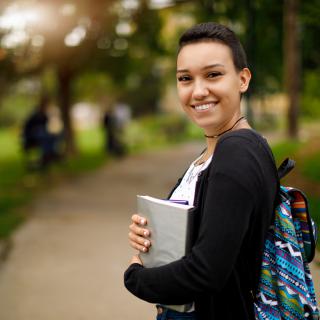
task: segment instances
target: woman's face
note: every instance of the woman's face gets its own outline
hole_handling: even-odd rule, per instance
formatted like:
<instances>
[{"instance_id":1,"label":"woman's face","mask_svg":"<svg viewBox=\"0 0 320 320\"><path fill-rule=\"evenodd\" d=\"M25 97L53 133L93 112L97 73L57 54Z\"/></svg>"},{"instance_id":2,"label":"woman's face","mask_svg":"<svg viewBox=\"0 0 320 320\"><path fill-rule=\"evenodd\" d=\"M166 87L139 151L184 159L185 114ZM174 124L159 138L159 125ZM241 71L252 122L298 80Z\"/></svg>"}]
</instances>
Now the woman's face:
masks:
<instances>
[{"instance_id":1,"label":"woman's face","mask_svg":"<svg viewBox=\"0 0 320 320\"><path fill-rule=\"evenodd\" d=\"M219 42L207 41L205 42L193 43L184 46L179 53L177 59L177 86L179 98L183 108L187 114L199 127L203 128L206 134L216 134L225 129L228 129L240 116L240 95L247 90L251 76L250 71L246 68L240 71L236 70L229 47Z\"/></svg>"}]
</instances>

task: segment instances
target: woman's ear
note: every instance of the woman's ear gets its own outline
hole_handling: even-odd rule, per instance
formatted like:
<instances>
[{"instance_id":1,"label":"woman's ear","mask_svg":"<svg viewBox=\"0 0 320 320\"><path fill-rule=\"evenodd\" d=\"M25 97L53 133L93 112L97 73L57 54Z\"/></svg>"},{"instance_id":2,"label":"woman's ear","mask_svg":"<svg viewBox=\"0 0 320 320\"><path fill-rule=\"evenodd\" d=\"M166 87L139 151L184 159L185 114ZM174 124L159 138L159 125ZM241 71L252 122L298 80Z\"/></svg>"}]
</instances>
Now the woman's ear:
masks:
<instances>
[{"instance_id":1,"label":"woman's ear","mask_svg":"<svg viewBox=\"0 0 320 320\"><path fill-rule=\"evenodd\" d=\"M244 68L240 71L239 75L240 81L240 92L242 93L246 92L249 86L250 81L251 77L251 73L249 69L248 68Z\"/></svg>"}]
</instances>

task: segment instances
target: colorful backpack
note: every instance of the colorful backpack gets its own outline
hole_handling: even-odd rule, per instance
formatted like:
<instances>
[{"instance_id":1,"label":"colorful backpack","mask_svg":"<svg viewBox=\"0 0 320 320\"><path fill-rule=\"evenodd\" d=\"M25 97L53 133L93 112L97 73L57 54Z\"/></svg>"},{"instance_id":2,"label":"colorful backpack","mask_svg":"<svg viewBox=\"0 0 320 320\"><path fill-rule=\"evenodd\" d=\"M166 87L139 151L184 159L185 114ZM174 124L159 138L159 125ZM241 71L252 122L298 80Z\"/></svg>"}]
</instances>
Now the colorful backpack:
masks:
<instances>
[{"instance_id":1,"label":"colorful backpack","mask_svg":"<svg viewBox=\"0 0 320 320\"><path fill-rule=\"evenodd\" d=\"M269 229L264 246L262 262L260 273L260 278L254 301L255 319L260 320L300 320L308 319L312 320L319 319L319 310L317 306L314 287L308 263L314 258L317 231L308 211L308 204L305 195L297 189L280 186L280 195L279 203L275 210L275 216L274 221ZM295 162L287 158L278 169L280 179L293 169Z\"/></svg>"}]
</instances>

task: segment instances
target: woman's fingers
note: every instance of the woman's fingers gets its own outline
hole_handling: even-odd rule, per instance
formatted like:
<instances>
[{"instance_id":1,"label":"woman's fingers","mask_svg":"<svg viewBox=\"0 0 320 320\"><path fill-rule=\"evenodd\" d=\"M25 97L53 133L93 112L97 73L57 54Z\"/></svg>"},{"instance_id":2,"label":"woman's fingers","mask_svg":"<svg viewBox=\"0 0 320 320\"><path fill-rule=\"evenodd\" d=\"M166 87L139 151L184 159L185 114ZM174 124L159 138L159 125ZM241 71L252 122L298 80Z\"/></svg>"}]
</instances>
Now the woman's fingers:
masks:
<instances>
[{"instance_id":1,"label":"woman's fingers","mask_svg":"<svg viewBox=\"0 0 320 320\"><path fill-rule=\"evenodd\" d=\"M138 214L134 214L131 219L133 223L129 226L130 231L129 234L129 240L131 247L140 251L141 252L147 252L149 247L151 246L151 244L150 240L145 238L150 237L150 231L146 228L142 227L147 225L147 220L143 217L139 216Z\"/></svg>"},{"instance_id":2,"label":"woman's fingers","mask_svg":"<svg viewBox=\"0 0 320 320\"><path fill-rule=\"evenodd\" d=\"M140 226L134 223L132 223L129 227L130 231L135 234L138 235L145 237L149 237L150 235L150 231L148 229L140 227Z\"/></svg>"},{"instance_id":3,"label":"woman's fingers","mask_svg":"<svg viewBox=\"0 0 320 320\"><path fill-rule=\"evenodd\" d=\"M140 252L148 252L149 248L141 245L134 241L129 241L130 245L133 249L138 250Z\"/></svg>"},{"instance_id":4,"label":"woman's fingers","mask_svg":"<svg viewBox=\"0 0 320 320\"><path fill-rule=\"evenodd\" d=\"M138 235L145 237L149 237L150 236L150 232L147 228L143 227L147 225L147 219L137 214L134 214L131 219L133 223L129 227L132 232Z\"/></svg>"},{"instance_id":5,"label":"woman's fingers","mask_svg":"<svg viewBox=\"0 0 320 320\"><path fill-rule=\"evenodd\" d=\"M129 234L129 239L131 242L135 242L137 245L148 248L151 245L150 240L147 239L138 235L137 233L130 231Z\"/></svg>"},{"instance_id":6,"label":"woman's fingers","mask_svg":"<svg viewBox=\"0 0 320 320\"><path fill-rule=\"evenodd\" d=\"M144 226L145 224L146 226L147 222L146 218L143 217L137 214L133 214L135 215L132 215L131 219L133 223Z\"/></svg>"}]
</instances>

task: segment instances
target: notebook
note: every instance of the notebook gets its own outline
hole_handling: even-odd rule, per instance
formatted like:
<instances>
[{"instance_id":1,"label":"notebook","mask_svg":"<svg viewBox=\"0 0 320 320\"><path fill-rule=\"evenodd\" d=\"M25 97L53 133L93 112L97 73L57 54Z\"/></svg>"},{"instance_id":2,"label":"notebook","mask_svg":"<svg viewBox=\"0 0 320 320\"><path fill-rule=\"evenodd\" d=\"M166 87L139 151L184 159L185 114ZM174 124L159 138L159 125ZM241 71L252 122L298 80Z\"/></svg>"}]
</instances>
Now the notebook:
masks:
<instances>
[{"instance_id":1,"label":"notebook","mask_svg":"<svg viewBox=\"0 0 320 320\"><path fill-rule=\"evenodd\" d=\"M193 218L193 206L187 205L180 201L163 200L148 196L143 196L137 195L137 205L138 213L147 219L147 227L151 233L150 239L151 245L148 252L144 253L140 253L140 257L145 267L155 267L163 265L179 259L187 254L191 249Z\"/></svg>"}]
</instances>

